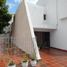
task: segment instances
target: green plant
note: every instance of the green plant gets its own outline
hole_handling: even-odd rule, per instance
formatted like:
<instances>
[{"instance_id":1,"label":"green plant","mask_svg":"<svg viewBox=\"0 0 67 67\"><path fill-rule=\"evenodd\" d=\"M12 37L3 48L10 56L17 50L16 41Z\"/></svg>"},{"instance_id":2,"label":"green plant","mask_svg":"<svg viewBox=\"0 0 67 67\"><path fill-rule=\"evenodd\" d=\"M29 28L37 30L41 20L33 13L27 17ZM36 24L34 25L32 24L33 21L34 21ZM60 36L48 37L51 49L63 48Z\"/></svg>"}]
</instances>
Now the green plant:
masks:
<instances>
[{"instance_id":1,"label":"green plant","mask_svg":"<svg viewBox=\"0 0 67 67\"><path fill-rule=\"evenodd\" d=\"M8 65L11 66L15 64L12 60L10 60Z\"/></svg>"},{"instance_id":2,"label":"green plant","mask_svg":"<svg viewBox=\"0 0 67 67\"><path fill-rule=\"evenodd\" d=\"M36 60L36 54L34 52L31 57L32 60Z\"/></svg>"},{"instance_id":3,"label":"green plant","mask_svg":"<svg viewBox=\"0 0 67 67\"><path fill-rule=\"evenodd\" d=\"M26 61L28 60L23 60L24 63L28 62Z\"/></svg>"},{"instance_id":4,"label":"green plant","mask_svg":"<svg viewBox=\"0 0 67 67\"><path fill-rule=\"evenodd\" d=\"M7 0L0 0L0 34L4 33L3 29L10 24L8 22L11 20L12 16L13 15L9 14L8 9L8 5L6 5Z\"/></svg>"},{"instance_id":5,"label":"green plant","mask_svg":"<svg viewBox=\"0 0 67 67\"><path fill-rule=\"evenodd\" d=\"M29 58L28 54L24 53L23 56L23 62L27 62L29 59Z\"/></svg>"},{"instance_id":6,"label":"green plant","mask_svg":"<svg viewBox=\"0 0 67 67\"><path fill-rule=\"evenodd\" d=\"M38 44L39 49L41 49L41 48L43 44L41 43Z\"/></svg>"}]
</instances>

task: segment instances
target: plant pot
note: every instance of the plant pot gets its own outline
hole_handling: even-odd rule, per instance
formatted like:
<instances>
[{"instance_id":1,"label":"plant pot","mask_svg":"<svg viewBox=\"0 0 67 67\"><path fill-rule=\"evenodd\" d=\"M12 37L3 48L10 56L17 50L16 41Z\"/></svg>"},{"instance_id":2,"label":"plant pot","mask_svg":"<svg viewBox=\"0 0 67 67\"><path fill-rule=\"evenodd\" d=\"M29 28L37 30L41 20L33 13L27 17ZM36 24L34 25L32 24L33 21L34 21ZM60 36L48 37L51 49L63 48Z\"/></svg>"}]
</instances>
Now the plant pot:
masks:
<instances>
[{"instance_id":1,"label":"plant pot","mask_svg":"<svg viewBox=\"0 0 67 67\"><path fill-rule=\"evenodd\" d=\"M11 66L7 66L10 67L16 67L16 65L9 65Z\"/></svg>"},{"instance_id":2,"label":"plant pot","mask_svg":"<svg viewBox=\"0 0 67 67\"><path fill-rule=\"evenodd\" d=\"M36 60L32 60L30 61L31 65L32 66L36 66L37 63Z\"/></svg>"},{"instance_id":3,"label":"plant pot","mask_svg":"<svg viewBox=\"0 0 67 67\"><path fill-rule=\"evenodd\" d=\"M22 67L28 67L28 62L22 62Z\"/></svg>"}]
</instances>

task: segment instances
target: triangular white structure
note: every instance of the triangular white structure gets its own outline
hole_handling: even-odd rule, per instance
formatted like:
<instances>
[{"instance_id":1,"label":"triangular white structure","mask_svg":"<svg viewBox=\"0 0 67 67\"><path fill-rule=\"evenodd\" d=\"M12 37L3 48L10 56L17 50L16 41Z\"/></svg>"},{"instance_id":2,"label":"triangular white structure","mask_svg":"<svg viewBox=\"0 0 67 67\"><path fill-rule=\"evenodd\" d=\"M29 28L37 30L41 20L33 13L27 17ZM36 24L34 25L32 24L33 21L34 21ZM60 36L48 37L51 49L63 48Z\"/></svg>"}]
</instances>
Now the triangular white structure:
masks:
<instances>
[{"instance_id":1,"label":"triangular white structure","mask_svg":"<svg viewBox=\"0 0 67 67\"><path fill-rule=\"evenodd\" d=\"M15 29L14 34L16 42L15 40L15 42L18 47L24 51L30 54L31 56L35 51L36 55L36 58L39 59L40 59L39 51L38 48L35 37L33 28L32 23L30 16L30 14L28 8L27 2L24 0L23 0L21 4L20 3L20 7L17 11L15 18ZM21 10L22 10L22 11L21 12Z\"/></svg>"}]
</instances>

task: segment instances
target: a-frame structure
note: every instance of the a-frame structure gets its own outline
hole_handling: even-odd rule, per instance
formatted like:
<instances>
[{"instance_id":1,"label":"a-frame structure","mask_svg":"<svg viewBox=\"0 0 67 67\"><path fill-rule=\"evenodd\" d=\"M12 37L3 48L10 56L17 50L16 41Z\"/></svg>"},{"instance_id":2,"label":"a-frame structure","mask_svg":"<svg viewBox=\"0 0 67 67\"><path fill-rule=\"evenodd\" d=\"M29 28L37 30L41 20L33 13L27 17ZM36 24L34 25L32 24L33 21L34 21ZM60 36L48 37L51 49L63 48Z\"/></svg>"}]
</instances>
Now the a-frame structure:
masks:
<instances>
[{"instance_id":1,"label":"a-frame structure","mask_svg":"<svg viewBox=\"0 0 67 67\"><path fill-rule=\"evenodd\" d=\"M41 59L40 56L37 44L34 32L31 19L30 16L30 15L27 2L26 0L23 0L18 9L15 16L15 23L14 27L13 31L14 29L13 35L15 38L15 42L17 47L18 47L24 51L31 55L34 53L36 54L36 57L38 60Z\"/></svg>"}]
</instances>

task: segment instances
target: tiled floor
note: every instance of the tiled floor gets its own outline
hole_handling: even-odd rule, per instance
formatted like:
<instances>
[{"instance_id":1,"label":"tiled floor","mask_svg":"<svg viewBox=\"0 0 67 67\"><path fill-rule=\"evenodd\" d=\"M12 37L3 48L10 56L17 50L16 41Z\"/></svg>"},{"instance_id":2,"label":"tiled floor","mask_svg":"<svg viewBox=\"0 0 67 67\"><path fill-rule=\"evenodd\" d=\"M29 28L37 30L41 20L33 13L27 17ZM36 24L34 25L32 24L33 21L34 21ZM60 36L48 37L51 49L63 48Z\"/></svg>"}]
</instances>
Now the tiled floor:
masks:
<instances>
[{"instance_id":1,"label":"tiled floor","mask_svg":"<svg viewBox=\"0 0 67 67\"><path fill-rule=\"evenodd\" d=\"M67 52L65 52L55 49L52 48L48 49L44 49L40 50L40 52L42 59L42 63L46 65L46 67L67 67Z\"/></svg>"},{"instance_id":2,"label":"tiled floor","mask_svg":"<svg viewBox=\"0 0 67 67\"><path fill-rule=\"evenodd\" d=\"M41 58L42 56L42 61L39 63L38 63L36 67L67 67L67 52L65 52L55 49L51 48L49 49L44 49L40 50ZM4 66L5 62L9 62L7 61L9 60L5 61L7 59L9 59L9 55L8 54L4 55L4 54L0 52L0 67L6 67ZM11 56L10 56L14 61L14 62L18 64L21 60L21 56L17 55L19 56L13 55ZM21 67L21 65L17 65L17 67ZM3 57L5 60L1 60ZM31 67L30 65L29 67Z\"/></svg>"}]
</instances>

